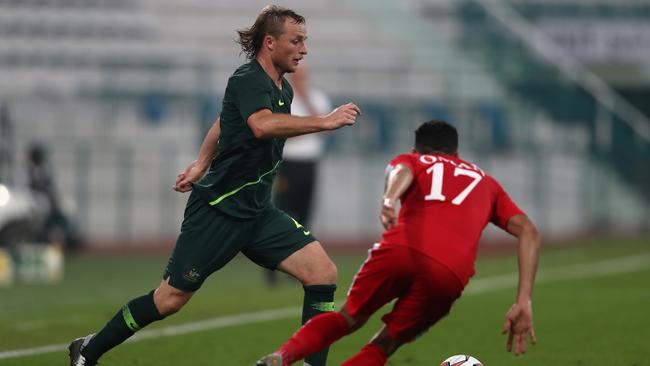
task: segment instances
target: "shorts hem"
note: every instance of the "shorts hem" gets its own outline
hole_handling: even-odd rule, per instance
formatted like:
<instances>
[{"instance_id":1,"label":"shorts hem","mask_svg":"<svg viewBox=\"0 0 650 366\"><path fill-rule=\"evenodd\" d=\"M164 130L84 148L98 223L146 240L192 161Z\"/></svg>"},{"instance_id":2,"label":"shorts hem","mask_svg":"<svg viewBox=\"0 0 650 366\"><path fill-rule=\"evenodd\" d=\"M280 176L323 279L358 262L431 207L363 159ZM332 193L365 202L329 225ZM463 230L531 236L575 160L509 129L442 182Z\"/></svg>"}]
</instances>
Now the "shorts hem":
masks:
<instances>
[{"instance_id":1,"label":"shorts hem","mask_svg":"<svg viewBox=\"0 0 650 366\"><path fill-rule=\"evenodd\" d=\"M299 242L294 246L295 250L286 253L286 256L284 256L279 259L273 264L269 266L261 265L261 266L271 270L277 270L278 265L283 261L312 242L317 242L318 240L312 236L311 235L307 237L306 236L305 240Z\"/></svg>"},{"instance_id":2,"label":"shorts hem","mask_svg":"<svg viewBox=\"0 0 650 366\"><path fill-rule=\"evenodd\" d=\"M188 283L187 281L179 280L175 279L170 273L166 273L163 277L163 280L168 280L168 284L174 288L184 292L189 293L195 292L201 287L203 282L195 283Z\"/></svg>"}]
</instances>

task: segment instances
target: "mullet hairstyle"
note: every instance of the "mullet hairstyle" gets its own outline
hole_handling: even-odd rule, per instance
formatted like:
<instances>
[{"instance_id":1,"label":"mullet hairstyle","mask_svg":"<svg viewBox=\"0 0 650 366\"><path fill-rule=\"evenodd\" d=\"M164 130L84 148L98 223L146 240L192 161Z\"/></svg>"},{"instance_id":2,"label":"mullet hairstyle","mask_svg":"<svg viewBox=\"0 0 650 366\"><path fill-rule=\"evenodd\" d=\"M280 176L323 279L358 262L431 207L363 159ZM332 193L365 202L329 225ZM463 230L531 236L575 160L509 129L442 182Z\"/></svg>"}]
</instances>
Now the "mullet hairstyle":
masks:
<instances>
[{"instance_id":1,"label":"mullet hairstyle","mask_svg":"<svg viewBox=\"0 0 650 366\"><path fill-rule=\"evenodd\" d=\"M236 41L241 47L242 53L246 54L247 59L251 60L256 58L262 46L265 35L270 35L277 39L282 33L285 20L289 18L294 22L298 24L305 24L305 18L292 10L275 5L267 5L261 11L253 25L249 28L237 30L239 37Z\"/></svg>"},{"instance_id":2,"label":"mullet hairstyle","mask_svg":"<svg viewBox=\"0 0 650 366\"><path fill-rule=\"evenodd\" d=\"M426 154L435 152L439 152L451 155L456 153L458 148L458 134L456 128L445 121L435 119L424 123L415 131L415 150L422 154Z\"/></svg>"}]
</instances>

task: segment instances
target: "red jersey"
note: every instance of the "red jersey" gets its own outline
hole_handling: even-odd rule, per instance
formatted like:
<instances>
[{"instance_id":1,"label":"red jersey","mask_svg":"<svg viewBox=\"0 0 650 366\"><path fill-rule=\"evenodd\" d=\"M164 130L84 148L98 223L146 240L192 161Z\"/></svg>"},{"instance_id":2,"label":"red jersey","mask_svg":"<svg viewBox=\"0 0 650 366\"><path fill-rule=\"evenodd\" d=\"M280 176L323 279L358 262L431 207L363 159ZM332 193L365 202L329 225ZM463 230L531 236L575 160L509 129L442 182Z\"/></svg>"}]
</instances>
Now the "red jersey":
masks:
<instances>
[{"instance_id":1,"label":"red jersey","mask_svg":"<svg viewBox=\"0 0 650 366\"><path fill-rule=\"evenodd\" d=\"M523 213L510 198L497 181L485 173L477 166L450 155L413 153L399 155L391 161L389 167L403 164L413 172L413 182L400 199L401 205L397 226L384 232L381 246L388 245L407 246L428 256L446 266L456 274L465 286L474 272L474 264L480 235L490 221L504 230L509 219L515 215Z\"/></svg>"}]
</instances>

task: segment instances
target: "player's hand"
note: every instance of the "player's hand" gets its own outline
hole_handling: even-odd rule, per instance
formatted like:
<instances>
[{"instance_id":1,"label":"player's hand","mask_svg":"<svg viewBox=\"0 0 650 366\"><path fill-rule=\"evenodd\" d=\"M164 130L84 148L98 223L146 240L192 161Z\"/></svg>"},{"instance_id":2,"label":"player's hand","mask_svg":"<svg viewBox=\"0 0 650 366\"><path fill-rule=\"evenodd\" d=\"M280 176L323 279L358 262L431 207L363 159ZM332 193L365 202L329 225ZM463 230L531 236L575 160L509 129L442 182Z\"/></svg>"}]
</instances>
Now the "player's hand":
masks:
<instances>
[{"instance_id":1,"label":"player's hand","mask_svg":"<svg viewBox=\"0 0 650 366\"><path fill-rule=\"evenodd\" d=\"M325 128L329 130L333 130L349 125L353 125L356 121L357 116L362 114L360 108L353 103L348 103L340 106L324 117L325 123Z\"/></svg>"},{"instance_id":2,"label":"player's hand","mask_svg":"<svg viewBox=\"0 0 650 366\"><path fill-rule=\"evenodd\" d=\"M527 301L525 302L518 302L514 304L506 314L505 321L502 330L502 334L508 333L507 346L507 351L512 352L516 355L522 354L526 352L526 339L529 335L532 344L535 345L537 340L536 339L533 323L532 307L531 302Z\"/></svg>"},{"instance_id":3,"label":"player's hand","mask_svg":"<svg viewBox=\"0 0 650 366\"><path fill-rule=\"evenodd\" d=\"M391 229L397 225L397 213L395 209L395 203L387 199L384 199L382 205L381 212L380 216L381 222L385 229Z\"/></svg>"},{"instance_id":4,"label":"player's hand","mask_svg":"<svg viewBox=\"0 0 650 366\"><path fill-rule=\"evenodd\" d=\"M189 164L185 171L178 174L175 184L173 188L175 191L182 192L187 192L192 190L192 186L191 183L196 181L201 178L205 174L205 170L198 166L198 162L195 160Z\"/></svg>"}]
</instances>

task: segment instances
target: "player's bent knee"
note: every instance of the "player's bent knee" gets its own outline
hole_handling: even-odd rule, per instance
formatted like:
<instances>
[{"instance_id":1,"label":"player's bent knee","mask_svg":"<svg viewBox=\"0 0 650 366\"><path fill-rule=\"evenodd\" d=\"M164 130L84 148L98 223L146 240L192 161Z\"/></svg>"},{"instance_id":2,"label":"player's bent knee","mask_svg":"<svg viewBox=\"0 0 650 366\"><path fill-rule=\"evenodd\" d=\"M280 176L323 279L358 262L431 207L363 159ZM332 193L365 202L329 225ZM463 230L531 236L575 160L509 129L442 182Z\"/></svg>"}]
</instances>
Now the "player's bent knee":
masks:
<instances>
[{"instance_id":1,"label":"player's bent knee","mask_svg":"<svg viewBox=\"0 0 650 366\"><path fill-rule=\"evenodd\" d=\"M346 320L348 322L350 333L354 332L360 328L366 323L370 316L363 315L359 315L353 316L349 314L345 305L339 312Z\"/></svg>"},{"instance_id":2,"label":"player's bent knee","mask_svg":"<svg viewBox=\"0 0 650 366\"><path fill-rule=\"evenodd\" d=\"M317 268L310 272L304 282L305 285L335 284L337 280L338 271L336 265L332 261L328 261L328 262Z\"/></svg>"},{"instance_id":3,"label":"player's bent knee","mask_svg":"<svg viewBox=\"0 0 650 366\"><path fill-rule=\"evenodd\" d=\"M368 318L369 317L358 316L354 318L351 318L349 321L350 329L350 333L354 332L359 329L367 322Z\"/></svg>"},{"instance_id":4,"label":"player's bent knee","mask_svg":"<svg viewBox=\"0 0 650 366\"><path fill-rule=\"evenodd\" d=\"M338 270L335 264L331 261L330 260L328 265L327 265L326 269L323 274L323 279L324 283L329 284L335 284L337 280L338 272Z\"/></svg>"},{"instance_id":5,"label":"player's bent knee","mask_svg":"<svg viewBox=\"0 0 650 366\"><path fill-rule=\"evenodd\" d=\"M335 284L337 277L337 269L335 265L325 252L319 242L314 241L291 255L280 263L277 268L291 275L300 281L304 285L312 285Z\"/></svg>"}]
</instances>

